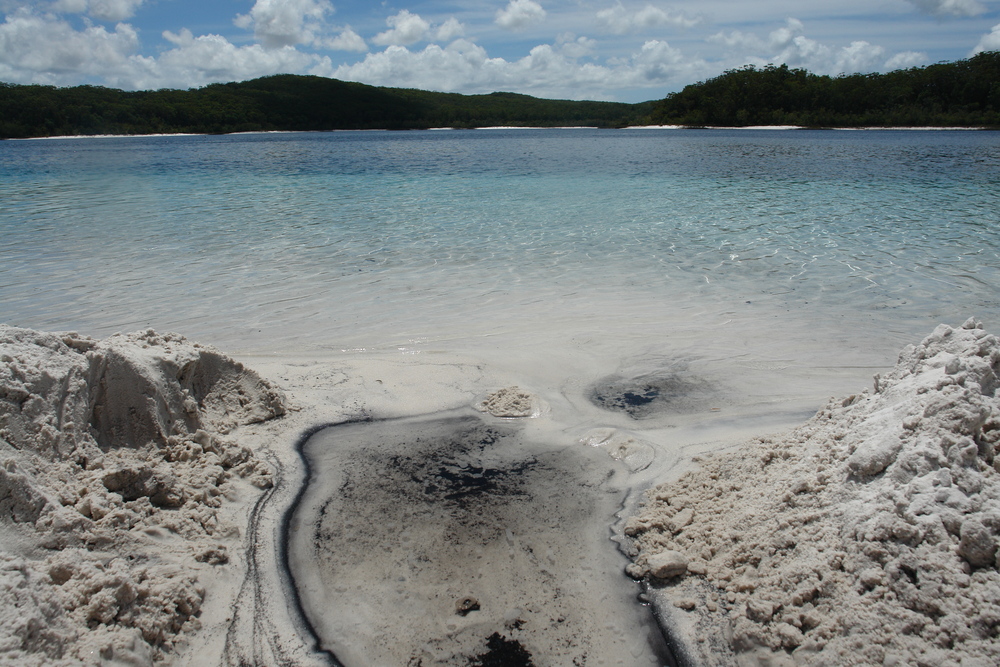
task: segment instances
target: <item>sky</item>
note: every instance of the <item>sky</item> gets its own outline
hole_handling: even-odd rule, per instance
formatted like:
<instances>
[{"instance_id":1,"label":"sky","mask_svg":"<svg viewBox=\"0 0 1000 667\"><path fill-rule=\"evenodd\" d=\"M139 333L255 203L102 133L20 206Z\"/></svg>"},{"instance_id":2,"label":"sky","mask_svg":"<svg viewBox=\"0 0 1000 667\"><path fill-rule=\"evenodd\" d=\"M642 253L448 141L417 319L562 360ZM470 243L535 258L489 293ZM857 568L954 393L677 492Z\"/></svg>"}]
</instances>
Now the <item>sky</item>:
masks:
<instances>
[{"instance_id":1,"label":"sky","mask_svg":"<svg viewBox=\"0 0 1000 667\"><path fill-rule=\"evenodd\" d=\"M193 0L0 0L0 82L63 85L93 84L126 89L195 88L216 82L240 81L278 73L309 74L376 85L473 94L507 90L547 98L636 102L661 98L688 85L745 65L785 64L820 74L880 72L966 58L984 50L1000 50L1000 0L710 0L666 2L655 0Z\"/></svg>"}]
</instances>

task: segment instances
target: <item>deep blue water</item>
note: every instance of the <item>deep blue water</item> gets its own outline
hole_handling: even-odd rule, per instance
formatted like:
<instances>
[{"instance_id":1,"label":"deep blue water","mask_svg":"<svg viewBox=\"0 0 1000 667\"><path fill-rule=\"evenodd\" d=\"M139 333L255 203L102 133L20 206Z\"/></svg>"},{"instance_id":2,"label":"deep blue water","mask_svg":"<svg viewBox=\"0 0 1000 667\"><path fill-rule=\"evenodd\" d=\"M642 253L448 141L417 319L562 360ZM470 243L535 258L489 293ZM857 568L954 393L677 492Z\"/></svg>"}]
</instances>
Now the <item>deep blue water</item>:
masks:
<instances>
[{"instance_id":1,"label":"deep blue water","mask_svg":"<svg viewBox=\"0 0 1000 667\"><path fill-rule=\"evenodd\" d=\"M244 350L385 345L404 340L569 326L584 317L605 318L616 331L629 325L666 327L681 313L720 318L750 303L757 318L811 320L828 331L843 326L899 331L900 338L973 315L1000 326L1000 133L964 131L585 130L587 129L323 133L69 139L0 142L0 322L49 330L73 329L94 335L152 326Z\"/></svg>"}]
</instances>

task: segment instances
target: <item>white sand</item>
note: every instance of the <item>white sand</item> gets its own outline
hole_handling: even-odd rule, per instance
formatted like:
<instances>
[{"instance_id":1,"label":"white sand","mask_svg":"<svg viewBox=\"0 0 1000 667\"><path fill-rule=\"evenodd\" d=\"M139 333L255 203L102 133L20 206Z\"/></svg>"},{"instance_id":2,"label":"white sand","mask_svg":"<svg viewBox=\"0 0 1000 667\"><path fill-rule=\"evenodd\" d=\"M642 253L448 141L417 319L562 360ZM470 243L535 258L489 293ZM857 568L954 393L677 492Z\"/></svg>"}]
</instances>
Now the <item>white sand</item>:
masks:
<instances>
[{"instance_id":1,"label":"white sand","mask_svg":"<svg viewBox=\"0 0 1000 667\"><path fill-rule=\"evenodd\" d=\"M212 665L328 664L313 648L286 593L288 581L278 562L276 539L281 518L302 482L303 470L293 442L309 429L373 410L384 416L429 413L447 406L470 405L479 387L493 383L474 363L424 361L414 366L410 357L332 363L326 358L254 358L254 365L288 392L284 395L260 376L211 347L188 341L179 335L149 332L112 336L102 341L69 333L52 334L0 325L0 665L154 664Z\"/></svg>"},{"instance_id":2,"label":"white sand","mask_svg":"<svg viewBox=\"0 0 1000 667\"><path fill-rule=\"evenodd\" d=\"M253 452L226 435L239 426L273 419L285 412L282 395L255 374L213 349L174 336L146 333L111 337L101 342L71 334L56 335L0 326L0 610L0 662L11 664L147 664L183 652L189 636L196 635L205 616L222 622L227 613L204 614L210 582L239 582L243 523L241 507L272 485L272 470Z\"/></svg>"},{"instance_id":3,"label":"white sand","mask_svg":"<svg viewBox=\"0 0 1000 667\"><path fill-rule=\"evenodd\" d=\"M626 522L625 533L634 537L632 575L648 578L650 595L697 665L1000 665L1000 580L997 537L1000 533L1000 465L1000 402L995 395L1000 367L1000 341L971 319L958 330L942 325L919 345L906 347L892 372L875 378L874 390L832 401L806 424L781 437L757 439L737 449L705 458L698 469L648 492L643 510Z\"/></svg>"},{"instance_id":4,"label":"white sand","mask_svg":"<svg viewBox=\"0 0 1000 667\"><path fill-rule=\"evenodd\" d=\"M700 412L637 422L587 404L584 384L546 389L537 375L486 370L480 360L447 356L360 358L247 359L260 376L209 347L154 332L96 339L0 327L0 636L0 664L319 664L303 634L299 614L285 599L286 574L278 566L275 541L282 515L301 483L303 472L292 443L307 429L368 413L391 418L471 405L510 414L530 414L536 435L603 448L632 471L638 484L673 477L699 452L722 451L685 477L652 493L638 518L629 519L637 574L686 572L654 584L649 592L697 660L713 664L997 664L995 628L1000 627L1000 596L995 553L1000 521L992 448L1000 423L994 393L999 355L997 340L968 323L963 330L940 329L919 347L905 349L899 367L878 380L878 392L836 401L791 434L732 448L736 435L771 430L774 420L753 421L754 401L706 401ZM788 406L809 399L799 388L806 375L788 375ZM543 386L542 392L515 389L514 384Z\"/></svg>"}]
</instances>

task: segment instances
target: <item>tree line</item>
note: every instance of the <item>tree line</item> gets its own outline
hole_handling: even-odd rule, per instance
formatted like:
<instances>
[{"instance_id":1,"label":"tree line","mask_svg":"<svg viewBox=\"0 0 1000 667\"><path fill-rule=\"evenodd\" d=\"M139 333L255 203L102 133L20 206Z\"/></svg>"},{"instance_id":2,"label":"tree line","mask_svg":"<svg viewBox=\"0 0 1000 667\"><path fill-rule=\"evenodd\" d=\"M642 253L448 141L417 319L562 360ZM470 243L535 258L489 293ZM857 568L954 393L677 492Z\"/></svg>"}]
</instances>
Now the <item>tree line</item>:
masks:
<instances>
[{"instance_id":1,"label":"tree line","mask_svg":"<svg viewBox=\"0 0 1000 667\"><path fill-rule=\"evenodd\" d=\"M0 84L0 138L108 134L221 133L260 131L320 131L340 129L424 129L432 127L468 128L500 125L551 126L567 125L613 127L637 123L651 110L653 102L638 105L606 102L548 100L512 93L466 95L377 87L315 76L276 75L243 82L216 84L189 90L125 91L89 85L64 88L40 85Z\"/></svg>"},{"instance_id":2,"label":"tree line","mask_svg":"<svg viewBox=\"0 0 1000 667\"><path fill-rule=\"evenodd\" d=\"M798 125L812 127L905 126L939 126L1000 127L1000 52L985 52L965 60L879 74L821 76L783 65L734 69L659 100L636 104L541 99L515 93L468 95L379 87L313 76L276 75L243 82L218 84L187 90L126 91L90 85L62 87L0 83L0 138L106 134L221 133L256 131L318 131L340 129L421 129L433 127L469 128L500 125L621 127L630 125L669 124L696 126Z\"/></svg>"},{"instance_id":3,"label":"tree line","mask_svg":"<svg viewBox=\"0 0 1000 667\"><path fill-rule=\"evenodd\" d=\"M969 59L877 74L857 74L832 77L817 75L785 65L760 68L749 66L728 71L708 81L689 86L657 103L649 118L652 123L705 126L791 125L811 127L917 127L924 126L989 127L1000 128L1000 51L981 53Z\"/></svg>"}]
</instances>

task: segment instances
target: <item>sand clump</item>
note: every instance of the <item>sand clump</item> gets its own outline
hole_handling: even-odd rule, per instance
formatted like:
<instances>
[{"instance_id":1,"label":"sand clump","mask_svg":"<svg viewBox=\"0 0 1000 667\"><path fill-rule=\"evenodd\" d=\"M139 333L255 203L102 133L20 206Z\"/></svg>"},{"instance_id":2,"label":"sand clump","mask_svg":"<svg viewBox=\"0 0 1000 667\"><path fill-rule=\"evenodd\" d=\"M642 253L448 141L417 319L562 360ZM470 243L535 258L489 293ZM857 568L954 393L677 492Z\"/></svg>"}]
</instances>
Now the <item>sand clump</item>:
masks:
<instances>
[{"instance_id":1,"label":"sand clump","mask_svg":"<svg viewBox=\"0 0 1000 667\"><path fill-rule=\"evenodd\" d=\"M0 325L0 537L0 664L149 664L174 657L186 631L197 629L206 589L200 575L227 564L239 539L239 527L223 519L219 509L242 489L265 488L271 484L271 470L248 449L226 438L234 428L283 415L284 397L256 374L212 348L187 341L181 336L148 331L96 340L74 334L52 334Z\"/></svg>"},{"instance_id":2,"label":"sand clump","mask_svg":"<svg viewBox=\"0 0 1000 667\"><path fill-rule=\"evenodd\" d=\"M707 665L1000 665L1000 578L998 552L1000 529L1000 402L996 396L1000 366L1000 341L972 319L956 330L943 324L918 345L905 347L893 371L875 378L874 390L831 402L809 421L783 437L757 439L738 449L703 459L698 469L647 492L644 508L623 527L634 559L627 572L650 583L648 591L668 624L673 623L691 662ZM655 577L665 559L672 565L661 572L671 578Z\"/></svg>"},{"instance_id":3,"label":"sand clump","mask_svg":"<svg viewBox=\"0 0 1000 667\"><path fill-rule=\"evenodd\" d=\"M537 396L517 386L511 386L496 390L474 406L480 411L489 414L495 417L506 418L538 417L543 411L545 407L544 402Z\"/></svg>"}]
</instances>

